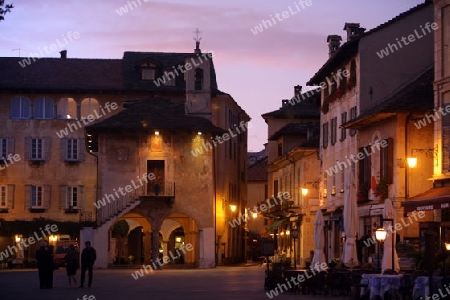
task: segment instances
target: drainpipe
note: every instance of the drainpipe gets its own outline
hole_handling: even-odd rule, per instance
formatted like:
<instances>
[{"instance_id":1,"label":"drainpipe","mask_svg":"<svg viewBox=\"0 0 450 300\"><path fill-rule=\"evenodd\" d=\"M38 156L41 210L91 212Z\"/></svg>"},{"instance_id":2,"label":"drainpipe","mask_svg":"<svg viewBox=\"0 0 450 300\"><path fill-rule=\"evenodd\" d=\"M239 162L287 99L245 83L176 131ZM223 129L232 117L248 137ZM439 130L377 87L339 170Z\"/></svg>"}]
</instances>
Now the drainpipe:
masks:
<instances>
[{"instance_id":1,"label":"drainpipe","mask_svg":"<svg viewBox=\"0 0 450 300\"><path fill-rule=\"evenodd\" d=\"M406 113L405 126L405 162L404 160L405 166L405 201L407 200L409 196L408 185L408 167L406 157L407 159L408 153L408 125L410 118L410 113Z\"/></svg>"},{"instance_id":2,"label":"drainpipe","mask_svg":"<svg viewBox=\"0 0 450 300\"><path fill-rule=\"evenodd\" d=\"M213 166L213 171L214 193L213 206L214 226L214 238L215 258L215 266L213 267L217 268L218 262L218 252L220 245L220 240L217 235L217 213L216 209L217 203L216 205L217 198L217 194L216 196L217 190L217 184L216 163L216 154L214 146L212 149L213 158L212 162Z\"/></svg>"}]
</instances>

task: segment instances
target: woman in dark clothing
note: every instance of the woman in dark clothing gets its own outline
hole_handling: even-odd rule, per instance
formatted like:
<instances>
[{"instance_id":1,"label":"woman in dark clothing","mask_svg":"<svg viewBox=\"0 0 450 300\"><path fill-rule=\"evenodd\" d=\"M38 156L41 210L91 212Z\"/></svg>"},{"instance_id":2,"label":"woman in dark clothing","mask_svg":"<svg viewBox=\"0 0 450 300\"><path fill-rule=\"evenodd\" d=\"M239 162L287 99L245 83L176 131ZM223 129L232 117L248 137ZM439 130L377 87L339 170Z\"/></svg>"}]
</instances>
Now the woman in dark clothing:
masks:
<instances>
[{"instance_id":1,"label":"woman in dark clothing","mask_svg":"<svg viewBox=\"0 0 450 300\"><path fill-rule=\"evenodd\" d=\"M69 247L69 251L64 257L66 265L66 270L69 282L69 288L72 288L72 280L74 283L73 287L77 288L76 271L79 267L78 257L78 253L73 244L72 243Z\"/></svg>"}]
</instances>

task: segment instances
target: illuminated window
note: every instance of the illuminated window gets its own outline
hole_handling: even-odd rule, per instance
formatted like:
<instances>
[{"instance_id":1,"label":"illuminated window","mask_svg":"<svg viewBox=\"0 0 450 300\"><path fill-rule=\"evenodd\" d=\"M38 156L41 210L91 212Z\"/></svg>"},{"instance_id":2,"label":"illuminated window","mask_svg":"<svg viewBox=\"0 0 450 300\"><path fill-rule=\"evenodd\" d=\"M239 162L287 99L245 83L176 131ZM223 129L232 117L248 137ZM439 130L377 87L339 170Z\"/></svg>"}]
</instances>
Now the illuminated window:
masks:
<instances>
[{"instance_id":1,"label":"illuminated window","mask_svg":"<svg viewBox=\"0 0 450 300\"><path fill-rule=\"evenodd\" d=\"M93 98L84 98L81 102L81 118L88 118L89 115L92 115L94 117L97 115L93 112L96 111L98 114L99 110L99 104L97 99Z\"/></svg>"},{"instance_id":2,"label":"illuminated window","mask_svg":"<svg viewBox=\"0 0 450 300\"><path fill-rule=\"evenodd\" d=\"M58 103L57 106L57 118L60 119L76 119L77 117L77 105L76 101L72 98L61 98Z\"/></svg>"}]
</instances>

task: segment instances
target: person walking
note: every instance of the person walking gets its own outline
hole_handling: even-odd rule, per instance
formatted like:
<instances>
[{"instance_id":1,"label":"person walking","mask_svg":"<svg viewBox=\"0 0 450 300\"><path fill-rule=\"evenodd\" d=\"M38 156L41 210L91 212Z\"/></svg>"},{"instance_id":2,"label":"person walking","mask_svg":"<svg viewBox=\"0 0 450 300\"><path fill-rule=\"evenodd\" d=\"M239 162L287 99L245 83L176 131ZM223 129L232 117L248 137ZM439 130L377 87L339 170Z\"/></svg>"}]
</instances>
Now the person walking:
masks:
<instances>
[{"instance_id":1,"label":"person walking","mask_svg":"<svg viewBox=\"0 0 450 300\"><path fill-rule=\"evenodd\" d=\"M96 259L96 251L91 245L90 241L86 241L85 243L85 247L82 252L81 255L81 273L80 286L78 286L82 288L84 287L85 277L86 270L88 270L88 277L89 275L88 283L88 287L91 287L92 283L93 275L93 266Z\"/></svg>"},{"instance_id":2,"label":"person walking","mask_svg":"<svg viewBox=\"0 0 450 300\"><path fill-rule=\"evenodd\" d=\"M38 270L40 286L40 289L52 289L53 285L53 272L54 268L53 263L53 255L51 250L48 246L46 242L42 242L39 249L36 252L36 258L38 265Z\"/></svg>"},{"instance_id":3,"label":"person walking","mask_svg":"<svg viewBox=\"0 0 450 300\"><path fill-rule=\"evenodd\" d=\"M73 244L70 244L68 253L65 255L64 259L66 264L66 272L68 277L69 283L69 288L72 288L72 280L74 284L73 287L76 288L77 286L76 271L79 267L79 263L78 261L79 257L78 252Z\"/></svg>"}]
</instances>

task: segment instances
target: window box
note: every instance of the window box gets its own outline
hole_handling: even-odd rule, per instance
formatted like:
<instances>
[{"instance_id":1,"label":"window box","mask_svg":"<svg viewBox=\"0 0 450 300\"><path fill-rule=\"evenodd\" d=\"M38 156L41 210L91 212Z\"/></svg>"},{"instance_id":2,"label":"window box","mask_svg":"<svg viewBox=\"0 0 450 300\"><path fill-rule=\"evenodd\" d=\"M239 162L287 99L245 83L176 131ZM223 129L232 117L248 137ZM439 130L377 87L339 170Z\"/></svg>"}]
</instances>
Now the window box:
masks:
<instances>
[{"instance_id":1,"label":"window box","mask_svg":"<svg viewBox=\"0 0 450 300\"><path fill-rule=\"evenodd\" d=\"M30 208L30 212L33 213L41 213L45 212L45 208Z\"/></svg>"},{"instance_id":2,"label":"window box","mask_svg":"<svg viewBox=\"0 0 450 300\"><path fill-rule=\"evenodd\" d=\"M45 162L45 160L31 160L30 163L30 165L38 165L36 166L43 165Z\"/></svg>"}]
</instances>

